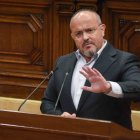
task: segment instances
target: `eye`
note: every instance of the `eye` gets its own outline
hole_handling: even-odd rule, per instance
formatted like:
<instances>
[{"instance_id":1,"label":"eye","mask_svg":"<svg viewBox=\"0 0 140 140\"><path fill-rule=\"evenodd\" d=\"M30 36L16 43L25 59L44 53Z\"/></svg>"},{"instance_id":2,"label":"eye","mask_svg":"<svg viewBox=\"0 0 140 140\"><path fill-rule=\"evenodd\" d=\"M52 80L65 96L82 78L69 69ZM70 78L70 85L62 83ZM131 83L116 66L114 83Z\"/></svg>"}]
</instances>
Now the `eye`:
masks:
<instances>
[{"instance_id":1,"label":"eye","mask_svg":"<svg viewBox=\"0 0 140 140\"><path fill-rule=\"evenodd\" d=\"M80 31L76 33L75 34L76 37L80 37L82 34L82 32Z\"/></svg>"},{"instance_id":2,"label":"eye","mask_svg":"<svg viewBox=\"0 0 140 140\"><path fill-rule=\"evenodd\" d=\"M85 31L88 33L94 33L95 31L95 29L90 28Z\"/></svg>"}]
</instances>

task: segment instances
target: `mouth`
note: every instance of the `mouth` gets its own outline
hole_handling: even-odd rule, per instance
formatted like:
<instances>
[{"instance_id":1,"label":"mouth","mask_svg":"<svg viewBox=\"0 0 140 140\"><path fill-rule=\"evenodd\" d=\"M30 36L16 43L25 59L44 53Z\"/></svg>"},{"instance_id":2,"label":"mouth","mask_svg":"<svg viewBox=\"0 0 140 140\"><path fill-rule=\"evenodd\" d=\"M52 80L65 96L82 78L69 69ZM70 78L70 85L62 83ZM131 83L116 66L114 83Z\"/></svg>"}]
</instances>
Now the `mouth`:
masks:
<instances>
[{"instance_id":1,"label":"mouth","mask_svg":"<svg viewBox=\"0 0 140 140\"><path fill-rule=\"evenodd\" d=\"M84 42L83 45L83 47L88 48L90 48L93 44L90 42Z\"/></svg>"},{"instance_id":2,"label":"mouth","mask_svg":"<svg viewBox=\"0 0 140 140\"><path fill-rule=\"evenodd\" d=\"M84 48L87 50L91 49L93 47L91 45L93 44L84 44Z\"/></svg>"}]
</instances>

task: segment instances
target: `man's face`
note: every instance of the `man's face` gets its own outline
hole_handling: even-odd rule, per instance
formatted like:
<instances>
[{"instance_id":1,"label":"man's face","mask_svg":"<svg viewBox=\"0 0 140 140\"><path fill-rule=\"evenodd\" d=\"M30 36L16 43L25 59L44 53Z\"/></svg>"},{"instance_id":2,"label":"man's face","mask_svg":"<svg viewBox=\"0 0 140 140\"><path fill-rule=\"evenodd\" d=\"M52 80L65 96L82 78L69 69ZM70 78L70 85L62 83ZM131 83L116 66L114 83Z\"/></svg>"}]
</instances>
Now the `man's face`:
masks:
<instances>
[{"instance_id":1,"label":"man's face","mask_svg":"<svg viewBox=\"0 0 140 140\"><path fill-rule=\"evenodd\" d=\"M73 39L74 40L77 47L83 55L87 57L91 57L95 54L97 53L97 52L102 46L104 39L103 40L105 29L105 25L98 22L97 17L94 13L87 11L86 12L82 12L76 15L71 21L70 25L71 31L71 35Z\"/></svg>"}]
</instances>

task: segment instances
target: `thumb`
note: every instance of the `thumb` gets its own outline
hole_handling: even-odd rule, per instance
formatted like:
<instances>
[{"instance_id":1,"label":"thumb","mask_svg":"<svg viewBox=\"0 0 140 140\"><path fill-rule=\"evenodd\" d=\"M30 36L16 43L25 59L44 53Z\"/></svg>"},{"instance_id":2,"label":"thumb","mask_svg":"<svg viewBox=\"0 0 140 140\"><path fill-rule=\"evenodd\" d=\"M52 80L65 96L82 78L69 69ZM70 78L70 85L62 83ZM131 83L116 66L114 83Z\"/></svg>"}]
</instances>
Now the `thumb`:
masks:
<instances>
[{"instance_id":1,"label":"thumb","mask_svg":"<svg viewBox=\"0 0 140 140\"><path fill-rule=\"evenodd\" d=\"M72 117L76 117L76 114L74 113L73 112Z\"/></svg>"}]
</instances>

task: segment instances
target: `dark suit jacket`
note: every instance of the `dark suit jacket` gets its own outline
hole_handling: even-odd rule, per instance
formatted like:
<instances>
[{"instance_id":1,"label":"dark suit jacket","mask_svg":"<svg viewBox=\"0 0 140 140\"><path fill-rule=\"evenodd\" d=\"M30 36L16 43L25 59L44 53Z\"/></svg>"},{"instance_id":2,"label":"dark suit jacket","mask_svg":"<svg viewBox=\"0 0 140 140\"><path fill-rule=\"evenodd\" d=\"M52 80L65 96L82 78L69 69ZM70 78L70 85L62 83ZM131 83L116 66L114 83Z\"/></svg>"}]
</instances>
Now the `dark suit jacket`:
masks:
<instances>
[{"instance_id":1,"label":"dark suit jacket","mask_svg":"<svg viewBox=\"0 0 140 140\"><path fill-rule=\"evenodd\" d=\"M100 71L100 73L104 76L106 80L111 81L115 81L120 85L122 89L124 94L124 98L115 98L104 94L94 93L83 91L80 100L77 111L75 108L71 95L71 83L73 71L76 63L77 59L74 52L68 55L59 58L56 63L55 71L49 82L49 83L42 100L41 109L42 113L55 114L60 114L64 112L75 113L78 117L98 119L113 121L131 129L132 125L131 122L131 118L130 101L134 99L134 100L138 100L140 97L140 77L139 62L134 55L129 53L123 52L114 48L109 44L107 44L103 51L97 60L93 67ZM53 111L55 104L65 76L68 71L69 75L67 77L58 103L56 111ZM87 80L85 84L86 85L90 86L90 84Z\"/></svg>"}]
</instances>

